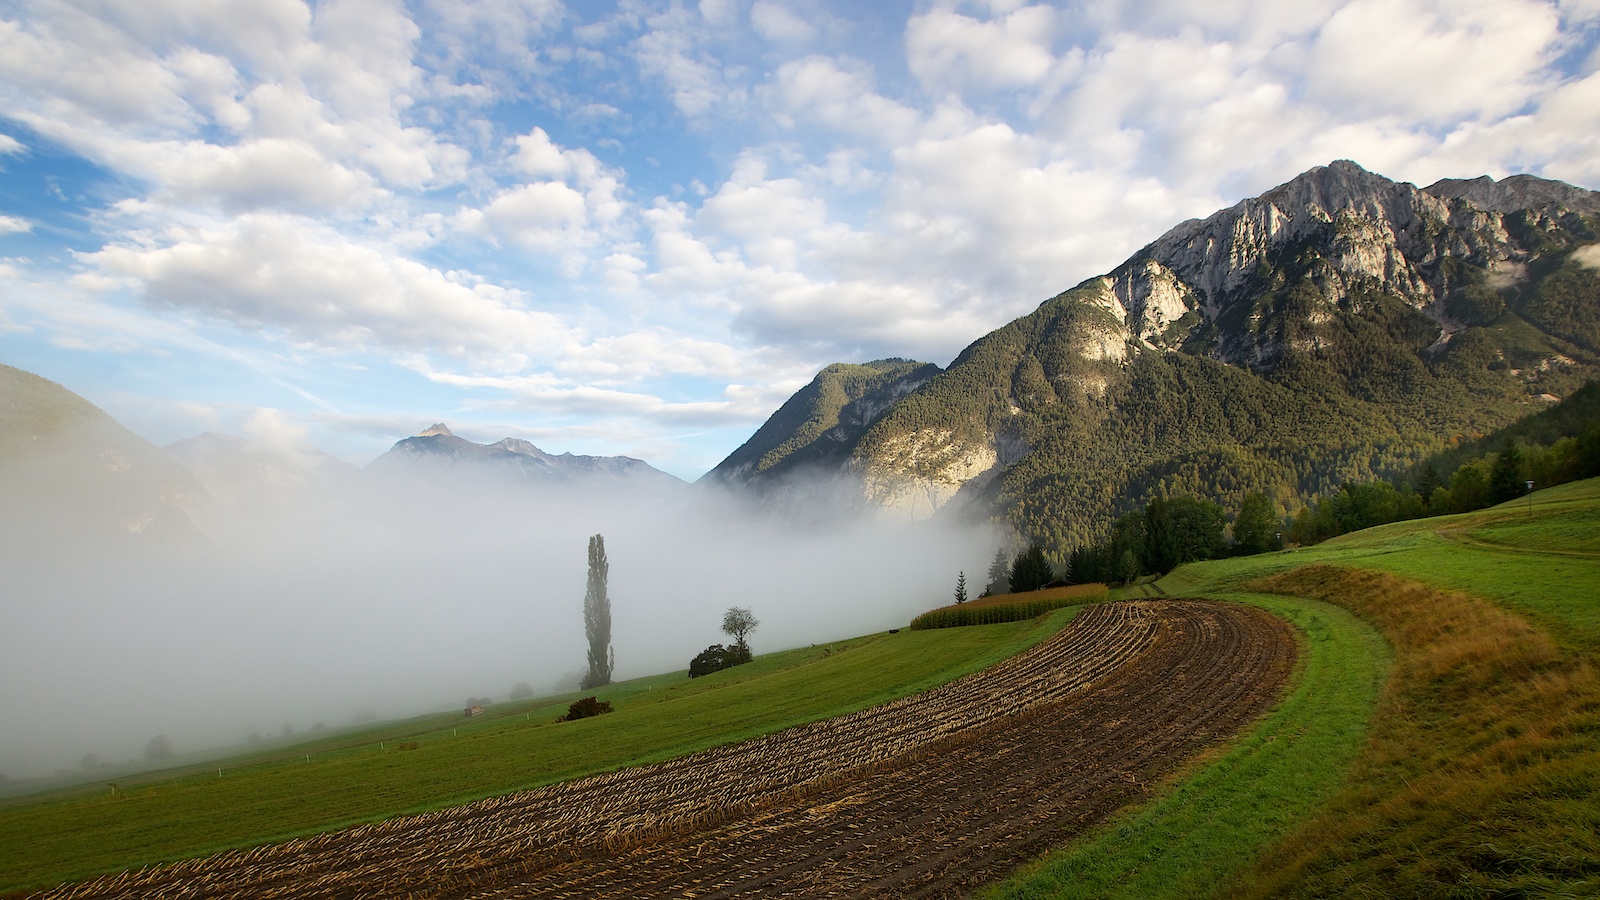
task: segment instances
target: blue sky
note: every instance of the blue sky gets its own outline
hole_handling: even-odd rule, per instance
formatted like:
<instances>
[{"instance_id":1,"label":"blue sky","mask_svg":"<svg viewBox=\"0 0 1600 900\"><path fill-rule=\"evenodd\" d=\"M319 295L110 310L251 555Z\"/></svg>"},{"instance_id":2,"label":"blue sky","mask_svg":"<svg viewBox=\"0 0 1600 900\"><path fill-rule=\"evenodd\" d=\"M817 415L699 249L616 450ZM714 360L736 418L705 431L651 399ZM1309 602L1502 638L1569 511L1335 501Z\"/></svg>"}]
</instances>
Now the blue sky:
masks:
<instances>
[{"instance_id":1,"label":"blue sky","mask_svg":"<svg viewBox=\"0 0 1600 900\"><path fill-rule=\"evenodd\" d=\"M333 0L0 0L0 360L64 383L158 444L212 429L271 442L308 442L359 464L436 420L477 441L522 436L553 452L629 454L690 479L717 463L824 364L902 355L946 365L966 344L1082 279L1105 271L1179 221L1216 210L1339 157L1406 181L1529 172L1600 189L1600 0L1372 0L1368 2L803 2L788 0L563 3L558 0Z\"/></svg>"}]
</instances>

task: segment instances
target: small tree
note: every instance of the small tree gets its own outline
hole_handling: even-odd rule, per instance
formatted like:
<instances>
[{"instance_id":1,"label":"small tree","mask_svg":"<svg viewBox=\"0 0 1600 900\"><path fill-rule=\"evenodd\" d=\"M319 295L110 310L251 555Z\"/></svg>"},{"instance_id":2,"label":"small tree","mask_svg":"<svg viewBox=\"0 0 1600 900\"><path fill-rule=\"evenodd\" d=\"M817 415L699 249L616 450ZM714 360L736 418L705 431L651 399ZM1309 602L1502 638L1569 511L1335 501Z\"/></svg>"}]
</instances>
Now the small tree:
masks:
<instances>
[{"instance_id":1,"label":"small tree","mask_svg":"<svg viewBox=\"0 0 1600 900\"><path fill-rule=\"evenodd\" d=\"M960 604L967 602L968 598L964 571L958 572L958 579L954 595L955 603Z\"/></svg>"},{"instance_id":2,"label":"small tree","mask_svg":"<svg viewBox=\"0 0 1600 900\"><path fill-rule=\"evenodd\" d=\"M1492 466L1489 478L1489 499L1491 503L1502 503L1524 495L1526 491L1523 471L1523 456L1520 448L1514 440L1508 440Z\"/></svg>"},{"instance_id":3,"label":"small tree","mask_svg":"<svg viewBox=\"0 0 1600 900\"><path fill-rule=\"evenodd\" d=\"M515 700L528 699L534 696L534 691L530 684L524 681L519 681L512 688L509 696L511 700Z\"/></svg>"},{"instance_id":4,"label":"small tree","mask_svg":"<svg viewBox=\"0 0 1600 900\"><path fill-rule=\"evenodd\" d=\"M1008 561L1004 548L997 548L996 553L991 562L987 576L987 581L983 594L985 596L1009 593L1011 590Z\"/></svg>"},{"instance_id":5,"label":"small tree","mask_svg":"<svg viewBox=\"0 0 1600 900\"><path fill-rule=\"evenodd\" d=\"M609 568L602 535L598 534L589 537L588 554L588 574L584 608L585 627L588 646L588 670L581 684L583 690L610 684L614 667L614 649L611 645L611 611L607 587L608 572Z\"/></svg>"},{"instance_id":6,"label":"small tree","mask_svg":"<svg viewBox=\"0 0 1600 900\"><path fill-rule=\"evenodd\" d=\"M748 654L749 650L746 638L748 634L756 629L760 624L749 608L732 607L726 611L722 624L722 631L735 639L736 645Z\"/></svg>"},{"instance_id":7,"label":"small tree","mask_svg":"<svg viewBox=\"0 0 1600 900\"><path fill-rule=\"evenodd\" d=\"M1272 504L1264 493L1254 492L1245 496L1234 522L1233 534L1240 553L1248 555L1266 552L1274 547L1277 522Z\"/></svg>"},{"instance_id":8,"label":"small tree","mask_svg":"<svg viewBox=\"0 0 1600 900\"><path fill-rule=\"evenodd\" d=\"M167 759L175 754L170 740L164 735L157 735L148 742L145 749L145 756L147 760L156 761Z\"/></svg>"}]
</instances>

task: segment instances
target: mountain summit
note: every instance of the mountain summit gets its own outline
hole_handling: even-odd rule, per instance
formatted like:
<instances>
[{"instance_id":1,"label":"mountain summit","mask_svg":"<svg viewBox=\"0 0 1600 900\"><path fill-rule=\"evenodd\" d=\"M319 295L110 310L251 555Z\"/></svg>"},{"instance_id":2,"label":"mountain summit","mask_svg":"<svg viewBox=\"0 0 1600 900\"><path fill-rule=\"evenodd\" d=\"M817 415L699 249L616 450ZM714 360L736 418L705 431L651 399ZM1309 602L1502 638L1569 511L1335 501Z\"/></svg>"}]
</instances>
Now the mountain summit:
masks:
<instances>
[{"instance_id":1,"label":"mountain summit","mask_svg":"<svg viewBox=\"0 0 1600 900\"><path fill-rule=\"evenodd\" d=\"M1264 490L1283 508L1352 479L1394 474L1459 436L1486 433L1571 391L1600 372L1600 194L1533 176L1440 181L1426 189L1388 179L1342 159L1204 218L1182 222L1105 275L1090 278L975 342L942 373L930 365L891 403L868 405L847 428L798 410L848 408L848 391L818 405L842 369L830 366L708 477L765 491L781 489L786 460L805 457L853 480L863 501L905 514L930 515L952 502L1007 521L1023 536L1066 548L1100 536L1114 516L1157 495L1189 494L1235 507L1246 491Z\"/></svg>"}]
</instances>

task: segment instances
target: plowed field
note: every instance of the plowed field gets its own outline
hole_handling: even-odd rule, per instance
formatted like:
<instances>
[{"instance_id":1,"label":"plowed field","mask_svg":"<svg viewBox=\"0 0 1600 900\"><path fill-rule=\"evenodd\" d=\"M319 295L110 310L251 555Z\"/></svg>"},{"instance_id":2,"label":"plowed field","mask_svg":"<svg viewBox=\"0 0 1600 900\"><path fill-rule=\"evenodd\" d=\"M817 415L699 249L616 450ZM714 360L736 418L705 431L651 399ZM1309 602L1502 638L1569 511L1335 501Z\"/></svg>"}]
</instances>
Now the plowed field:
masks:
<instances>
[{"instance_id":1,"label":"plowed field","mask_svg":"<svg viewBox=\"0 0 1600 900\"><path fill-rule=\"evenodd\" d=\"M108 877L45 894L50 897L562 897L617 898L781 896L955 896L1001 875L1043 848L1071 837L1147 790L1150 783L1256 718L1274 702L1292 668L1295 644L1289 625L1252 607L1164 599L1088 607L1059 635L1008 661L928 692L868 710L662 763L277 845Z\"/></svg>"}]
</instances>

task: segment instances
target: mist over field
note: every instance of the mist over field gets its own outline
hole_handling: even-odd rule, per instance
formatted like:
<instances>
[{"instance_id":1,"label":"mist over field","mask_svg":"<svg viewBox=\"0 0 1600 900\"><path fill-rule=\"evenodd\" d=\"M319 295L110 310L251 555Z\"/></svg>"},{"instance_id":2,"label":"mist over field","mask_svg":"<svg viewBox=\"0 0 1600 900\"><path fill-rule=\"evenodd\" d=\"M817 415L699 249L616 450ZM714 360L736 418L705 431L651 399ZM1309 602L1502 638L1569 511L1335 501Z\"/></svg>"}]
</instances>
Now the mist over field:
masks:
<instances>
[{"instance_id":1,"label":"mist over field","mask_svg":"<svg viewBox=\"0 0 1600 900\"><path fill-rule=\"evenodd\" d=\"M0 553L6 584L0 615L0 772L14 779L78 768L85 753L107 762L140 761L150 738L164 733L179 754L240 743L253 733L277 738L286 724L302 735L315 724L343 727L363 716L389 718L459 708L469 696L505 701L513 684L526 680L540 695L585 669L584 598L587 536L604 534L609 560L617 680L684 668L704 646L729 640L718 629L726 607L749 606L762 623L750 640L757 654L898 627L924 609L948 602L958 569L976 586L996 543L985 529L837 515L805 519L760 510L743 498L702 487L536 490L486 479L443 481L357 473L338 482L212 501L196 519L200 538L140 547L73 535L4 543ZM17 535L16 509L7 528Z\"/></svg>"}]
</instances>

